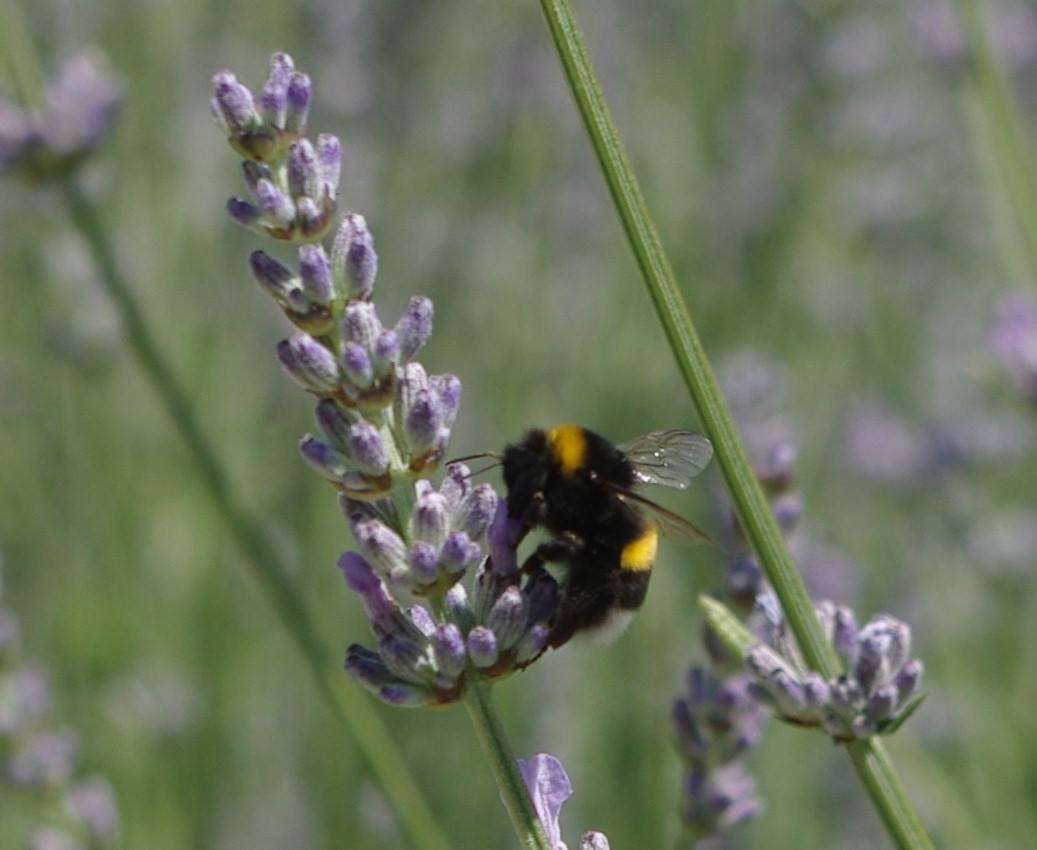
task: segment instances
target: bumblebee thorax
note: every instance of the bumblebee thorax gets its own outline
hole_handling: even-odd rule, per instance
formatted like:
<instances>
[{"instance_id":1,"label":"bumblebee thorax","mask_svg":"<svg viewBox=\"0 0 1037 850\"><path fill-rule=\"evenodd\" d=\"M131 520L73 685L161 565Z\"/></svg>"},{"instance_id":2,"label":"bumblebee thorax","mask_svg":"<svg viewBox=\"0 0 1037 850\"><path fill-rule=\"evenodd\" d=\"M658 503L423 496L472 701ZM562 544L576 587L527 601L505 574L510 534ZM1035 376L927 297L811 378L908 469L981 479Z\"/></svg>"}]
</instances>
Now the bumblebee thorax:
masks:
<instances>
[{"instance_id":1,"label":"bumblebee thorax","mask_svg":"<svg viewBox=\"0 0 1037 850\"><path fill-rule=\"evenodd\" d=\"M587 431L583 427L572 424L563 424L547 430L547 443L552 459L564 475L571 475L583 469L587 463L588 443Z\"/></svg>"}]
</instances>

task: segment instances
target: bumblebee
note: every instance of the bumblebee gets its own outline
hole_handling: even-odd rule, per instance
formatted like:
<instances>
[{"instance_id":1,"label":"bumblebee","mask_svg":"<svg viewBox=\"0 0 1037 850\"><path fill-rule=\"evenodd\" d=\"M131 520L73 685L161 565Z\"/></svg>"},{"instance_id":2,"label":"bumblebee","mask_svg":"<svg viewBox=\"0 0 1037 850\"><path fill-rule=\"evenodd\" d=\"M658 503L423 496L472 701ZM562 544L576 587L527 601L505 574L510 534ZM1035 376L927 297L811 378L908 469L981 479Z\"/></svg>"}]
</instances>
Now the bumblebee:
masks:
<instances>
[{"instance_id":1,"label":"bumblebee","mask_svg":"<svg viewBox=\"0 0 1037 850\"><path fill-rule=\"evenodd\" d=\"M568 567L548 644L557 649L581 631L622 629L645 599L661 530L697 541L709 541L695 526L636 492L638 485L653 484L682 489L708 465L713 453L712 444L702 435L676 429L651 432L627 444L615 445L594 432L569 423L549 429L532 429L518 442L507 446L501 456L509 516L522 521L526 530L542 528L550 535L523 564L523 571L533 572L552 562Z\"/></svg>"}]
</instances>

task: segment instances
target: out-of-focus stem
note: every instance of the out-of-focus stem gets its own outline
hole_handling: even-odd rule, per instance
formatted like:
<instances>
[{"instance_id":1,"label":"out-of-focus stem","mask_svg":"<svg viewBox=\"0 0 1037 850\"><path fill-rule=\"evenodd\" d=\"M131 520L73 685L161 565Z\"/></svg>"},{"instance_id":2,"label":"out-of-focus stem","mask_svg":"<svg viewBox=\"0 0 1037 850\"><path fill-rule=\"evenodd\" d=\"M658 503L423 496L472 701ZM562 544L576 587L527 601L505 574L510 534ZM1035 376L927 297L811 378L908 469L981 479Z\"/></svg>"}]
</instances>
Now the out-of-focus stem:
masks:
<instances>
[{"instance_id":1,"label":"out-of-focus stem","mask_svg":"<svg viewBox=\"0 0 1037 850\"><path fill-rule=\"evenodd\" d=\"M329 672L335 669L330 652L318 636L305 603L263 529L239 505L231 491L228 476L197 423L192 403L158 350L142 312L127 281L121 275L96 208L74 181L63 185L63 194L72 220L88 246L103 287L119 312L130 348L188 448L208 493L274 608L306 660L318 690L338 721L350 731L370 768L409 833L414 847L426 850L447 850L450 846L399 751L367 696L357 689L333 686Z\"/></svg>"},{"instance_id":2,"label":"out-of-focus stem","mask_svg":"<svg viewBox=\"0 0 1037 850\"><path fill-rule=\"evenodd\" d=\"M964 74L964 91L966 118L971 123L982 119L986 124L986 131L982 135L989 141L998 178L996 189L1002 193L1013 216L1015 236L1027 265L1027 272L1031 284L1037 284L1037 163L1011 83L993 48L988 25L985 20L986 4L979 0L958 0L963 33L968 50L968 60ZM977 144L981 138L974 130L973 137ZM977 149L977 155L983 158L984 152Z\"/></svg>"},{"instance_id":3,"label":"out-of-focus stem","mask_svg":"<svg viewBox=\"0 0 1037 850\"><path fill-rule=\"evenodd\" d=\"M717 458L742 524L779 599L807 663L828 678L837 675L841 666L822 632L810 598L759 483L752 470L724 397L720 392L622 143L609 111L568 0L541 0L541 4L573 95L644 280L705 430L713 441ZM852 760L895 845L902 850L933 850L932 842L910 803L887 755L879 743L867 741L852 746Z\"/></svg>"}]
</instances>

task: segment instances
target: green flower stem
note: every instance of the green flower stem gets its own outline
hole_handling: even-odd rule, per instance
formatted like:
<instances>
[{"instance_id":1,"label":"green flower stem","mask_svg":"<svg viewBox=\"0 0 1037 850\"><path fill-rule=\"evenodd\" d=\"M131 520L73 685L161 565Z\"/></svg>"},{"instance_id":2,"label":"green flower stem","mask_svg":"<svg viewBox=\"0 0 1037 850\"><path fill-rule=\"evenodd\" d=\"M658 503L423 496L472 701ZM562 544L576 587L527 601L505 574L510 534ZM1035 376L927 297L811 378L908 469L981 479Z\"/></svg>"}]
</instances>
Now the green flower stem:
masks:
<instances>
[{"instance_id":1,"label":"green flower stem","mask_svg":"<svg viewBox=\"0 0 1037 850\"><path fill-rule=\"evenodd\" d=\"M357 689L333 686L329 673L338 666L318 636L305 603L263 529L238 504L230 488L229 479L197 422L191 402L159 352L134 294L118 268L96 208L77 185L71 181L63 186L63 193L71 218L88 246L106 292L119 311L130 348L190 451L208 492L283 623L304 656L318 690L337 720L351 732L371 771L376 777L411 837L412 845L423 850L446 850L450 847L397 747L367 696Z\"/></svg>"},{"instance_id":2,"label":"green flower stem","mask_svg":"<svg viewBox=\"0 0 1037 850\"><path fill-rule=\"evenodd\" d=\"M993 154L992 160L998 176L997 187L1012 214L1016 241L1026 262L1029 281L1037 284L1037 166L1021 112L1010 81L992 47L988 26L984 20L985 4L980 0L959 0L958 5L963 31L971 60L963 77L966 118L974 124L980 114L986 126L984 134ZM980 137L974 129L973 138L978 141ZM984 151L977 149L977 155L983 157Z\"/></svg>"},{"instance_id":3,"label":"green flower stem","mask_svg":"<svg viewBox=\"0 0 1037 850\"><path fill-rule=\"evenodd\" d=\"M705 430L713 441L718 461L745 531L759 557L808 664L828 678L839 673L838 659L823 635L804 583L792 560L773 514L749 463L725 401L718 388L616 128L612 120L568 0L541 0L541 4L571 89L634 254ZM892 765L881 746L871 741L853 745L849 753L895 845L902 850L932 850L933 844L907 798Z\"/></svg>"},{"instance_id":4,"label":"green flower stem","mask_svg":"<svg viewBox=\"0 0 1037 850\"><path fill-rule=\"evenodd\" d=\"M553 850L547 838L540 820L534 810L514 754L492 699L491 686L482 680L478 674L474 670L467 678L463 702L475 728L477 736L490 763L504 804L512 821L516 833L524 850Z\"/></svg>"}]
</instances>

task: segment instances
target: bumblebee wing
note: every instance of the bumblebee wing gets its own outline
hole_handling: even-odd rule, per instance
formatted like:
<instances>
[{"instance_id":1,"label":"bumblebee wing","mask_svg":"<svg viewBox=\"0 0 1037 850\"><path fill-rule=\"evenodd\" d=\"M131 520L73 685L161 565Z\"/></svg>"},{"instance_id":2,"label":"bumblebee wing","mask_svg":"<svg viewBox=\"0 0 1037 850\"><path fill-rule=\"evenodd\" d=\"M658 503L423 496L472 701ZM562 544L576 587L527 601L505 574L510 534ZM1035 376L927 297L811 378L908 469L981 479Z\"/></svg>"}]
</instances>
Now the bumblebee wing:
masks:
<instances>
[{"instance_id":1,"label":"bumblebee wing","mask_svg":"<svg viewBox=\"0 0 1037 850\"><path fill-rule=\"evenodd\" d=\"M650 432L618 447L632 464L637 482L644 484L653 484L684 490L689 486L690 481L707 467L713 455L713 446L707 438L697 433L678 429L668 429Z\"/></svg>"},{"instance_id":2,"label":"bumblebee wing","mask_svg":"<svg viewBox=\"0 0 1037 850\"><path fill-rule=\"evenodd\" d=\"M695 543L704 543L715 547L711 538L688 520L634 491L614 486L609 487L617 497L631 506L648 512L664 534L679 539Z\"/></svg>"}]
</instances>

